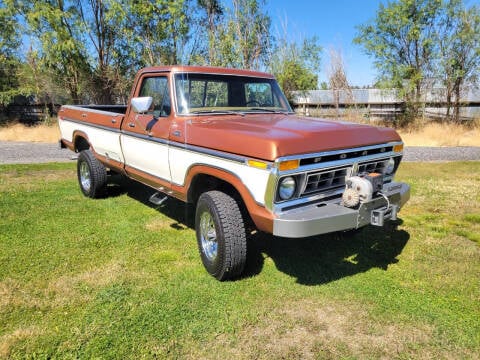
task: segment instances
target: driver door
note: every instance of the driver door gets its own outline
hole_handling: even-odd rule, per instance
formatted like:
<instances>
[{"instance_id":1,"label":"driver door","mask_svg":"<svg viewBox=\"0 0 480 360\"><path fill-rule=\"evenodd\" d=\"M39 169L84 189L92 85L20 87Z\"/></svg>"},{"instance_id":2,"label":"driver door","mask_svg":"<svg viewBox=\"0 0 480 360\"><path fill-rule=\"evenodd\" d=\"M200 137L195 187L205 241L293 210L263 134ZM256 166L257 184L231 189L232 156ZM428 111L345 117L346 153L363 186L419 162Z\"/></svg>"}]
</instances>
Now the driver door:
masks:
<instances>
[{"instance_id":1,"label":"driver door","mask_svg":"<svg viewBox=\"0 0 480 360\"><path fill-rule=\"evenodd\" d=\"M140 79L141 85L135 94L135 97L152 97L153 100L151 108L146 113L140 114L135 113L130 105L130 111L122 125L121 143L125 160L125 170L130 176L150 185L168 182L169 184L171 180L168 153L168 139L172 114L171 116L170 87L167 75L153 76L149 75Z\"/></svg>"}]
</instances>

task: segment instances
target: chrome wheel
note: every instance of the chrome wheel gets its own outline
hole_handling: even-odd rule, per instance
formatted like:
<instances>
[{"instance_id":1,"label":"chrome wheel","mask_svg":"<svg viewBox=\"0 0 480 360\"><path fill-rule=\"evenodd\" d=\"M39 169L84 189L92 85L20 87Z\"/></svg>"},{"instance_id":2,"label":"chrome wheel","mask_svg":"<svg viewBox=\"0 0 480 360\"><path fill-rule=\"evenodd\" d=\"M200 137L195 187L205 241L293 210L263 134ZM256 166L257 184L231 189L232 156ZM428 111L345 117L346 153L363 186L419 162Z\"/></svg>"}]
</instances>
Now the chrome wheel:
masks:
<instances>
[{"instance_id":1,"label":"chrome wheel","mask_svg":"<svg viewBox=\"0 0 480 360\"><path fill-rule=\"evenodd\" d=\"M87 163L84 161L80 163L80 167L79 171L80 181L81 185L85 192L89 192L90 191L91 183L91 179L90 170Z\"/></svg>"},{"instance_id":2,"label":"chrome wheel","mask_svg":"<svg viewBox=\"0 0 480 360\"><path fill-rule=\"evenodd\" d=\"M100 161L96 159L91 150L84 150L80 152L77 162L77 175L79 186L82 192L86 197L95 198L103 197L107 191L107 172L105 166Z\"/></svg>"},{"instance_id":3,"label":"chrome wheel","mask_svg":"<svg viewBox=\"0 0 480 360\"><path fill-rule=\"evenodd\" d=\"M205 256L208 260L213 262L216 258L218 253L218 247L217 236L215 226L213 219L211 215L207 210L201 214L200 219L200 232L201 244L203 252Z\"/></svg>"},{"instance_id":4,"label":"chrome wheel","mask_svg":"<svg viewBox=\"0 0 480 360\"><path fill-rule=\"evenodd\" d=\"M240 275L243 271L246 261L247 250L246 233L244 222L238 203L233 197L227 194L216 190L212 190L204 193L198 198L195 219L196 236L199 250L202 262L208 272L217 279L221 281L234 278Z\"/></svg>"}]
</instances>

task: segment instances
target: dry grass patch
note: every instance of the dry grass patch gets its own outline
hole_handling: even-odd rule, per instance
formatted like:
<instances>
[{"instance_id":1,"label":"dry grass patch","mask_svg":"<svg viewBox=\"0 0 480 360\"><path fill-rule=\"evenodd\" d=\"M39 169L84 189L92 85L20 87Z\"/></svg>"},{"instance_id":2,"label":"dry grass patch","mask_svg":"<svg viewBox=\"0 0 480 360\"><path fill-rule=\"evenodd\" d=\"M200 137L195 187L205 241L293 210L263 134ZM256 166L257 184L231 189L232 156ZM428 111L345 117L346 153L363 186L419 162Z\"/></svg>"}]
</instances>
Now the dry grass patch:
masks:
<instances>
[{"instance_id":1,"label":"dry grass patch","mask_svg":"<svg viewBox=\"0 0 480 360\"><path fill-rule=\"evenodd\" d=\"M145 229L152 231L160 231L168 228L172 228L172 227L176 222L169 218L160 217L156 217L145 225Z\"/></svg>"},{"instance_id":2,"label":"dry grass patch","mask_svg":"<svg viewBox=\"0 0 480 360\"><path fill-rule=\"evenodd\" d=\"M459 125L430 123L419 129L411 130L400 130L399 132L406 146L480 146L480 127L466 127Z\"/></svg>"},{"instance_id":3,"label":"dry grass patch","mask_svg":"<svg viewBox=\"0 0 480 360\"><path fill-rule=\"evenodd\" d=\"M51 282L46 289L47 294L53 295L53 300L51 300L50 305L59 306L74 302L91 300L92 290L103 288L120 280L126 276L125 267L118 263L111 263L103 267L94 268L79 274L71 276L63 276Z\"/></svg>"},{"instance_id":4,"label":"dry grass patch","mask_svg":"<svg viewBox=\"0 0 480 360\"><path fill-rule=\"evenodd\" d=\"M50 281L45 285L36 284L33 289L32 285L25 287L17 281L12 279L6 279L0 283L0 311L3 312L7 311L9 307L20 307L44 309L63 306L69 304L85 302L91 300L93 295L94 291L114 283L126 277L126 272L123 266L118 263L112 263L102 267L94 268L79 274L67 275L61 277Z\"/></svg>"},{"instance_id":5,"label":"dry grass patch","mask_svg":"<svg viewBox=\"0 0 480 360\"><path fill-rule=\"evenodd\" d=\"M17 342L27 339L30 339L44 334L44 331L35 326L31 326L29 327L16 329L13 332L7 333L0 337L0 358L8 358L10 354L11 350Z\"/></svg>"},{"instance_id":6,"label":"dry grass patch","mask_svg":"<svg viewBox=\"0 0 480 360\"><path fill-rule=\"evenodd\" d=\"M60 180L69 179L76 175L74 170L58 170L54 171L46 170L39 170L37 171L29 171L24 173L20 173L17 171L12 171L2 172L0 175L0 191L7 191L11 188L10 184L13 180L16 185L16 189L19 191L25 191L38 189L48 182L55 182Z\"/></svg>"},{"instance_id":7,"label":"dry grass patch","mask_svg":"<svg viewBox=\"0 0 480 360\"><path fill-rule=\"evenodd\" d=\"M254 325L248 326L233 335L218 335L214 342L204 345L205 352L188 354L188 358L225 359L225 353L229 353L229 357L240 359L330 359L346 357L363 358L385 358L406 357L433 358L439 351L432 346L433 328L424 324L410 325L378 322L373 319L365 307L354 303L331 302L323 303L311 300L301 300L296 302L290 302L270 313ZM448 352L441 354L448 359Z\"/></svg>"},{"instance_id":8,"label":"dry grass patch","mask_svg":"<svg viewBox=\"0 0 480 360\"><path fill-rule=\"evenodd\" d=\"M46 125L42 124L34 126L27 126L18 123L14 123L0 128L0 141L18 141L35 142L52 143L56 143L60 137L60 132L57 124L50 125Z\"/></svg>"}]
</instances>

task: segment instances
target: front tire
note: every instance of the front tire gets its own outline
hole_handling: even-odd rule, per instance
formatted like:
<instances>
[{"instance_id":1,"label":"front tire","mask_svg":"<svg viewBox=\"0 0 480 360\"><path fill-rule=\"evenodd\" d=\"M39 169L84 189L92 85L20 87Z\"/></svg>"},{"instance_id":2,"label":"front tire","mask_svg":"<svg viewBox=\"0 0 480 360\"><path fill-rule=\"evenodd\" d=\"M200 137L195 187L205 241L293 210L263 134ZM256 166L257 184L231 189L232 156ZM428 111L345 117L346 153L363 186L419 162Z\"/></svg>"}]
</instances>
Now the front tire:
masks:
<instances>
[{"instance_id":1,"label":"front tire","mask_svg":"<svg viewBox=\"0 0 480 360\"><path fill-rule=\"evenodd\" d=\"M244 221L238 204L236 200L230 196L220 191L210 191L201 195L198 201L197 206L195 220L196 235L201 258L205 268L212 276L221 281L231 279L239 276L243 271L246 263L247 249L246 233Z\"/></svg>"},{"instance_id":2,"label":"front tire","mask_svg":"<svg viewBox=\"0 0 480 360\"><path fill-rule=\"evenodd\" d=\"M107 172L105 166L95 158L90 149L81 151L77 161L77 175L80 188L82 192L86 197L95 198L99 198L105 196L107 187Z\"/></svg>"}]
</instances>

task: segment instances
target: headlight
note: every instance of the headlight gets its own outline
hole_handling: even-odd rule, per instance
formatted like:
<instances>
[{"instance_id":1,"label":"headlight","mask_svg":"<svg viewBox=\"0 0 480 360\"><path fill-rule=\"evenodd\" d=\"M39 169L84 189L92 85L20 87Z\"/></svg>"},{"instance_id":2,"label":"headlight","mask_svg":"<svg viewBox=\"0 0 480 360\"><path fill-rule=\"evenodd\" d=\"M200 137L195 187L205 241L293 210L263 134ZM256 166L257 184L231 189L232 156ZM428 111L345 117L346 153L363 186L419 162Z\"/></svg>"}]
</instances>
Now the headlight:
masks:
<instances>
[{"instance_id":1,"label":"headlight","mask_svg":"<svg viewBox=\"0 0 480 360\"><path fill-rule=\"evenodd\" d=\"M294 178L292 177L285 177L280 181L279 185L278 192L280 199L285 200L291 199L294 194L296 189L296 183Z\"/></svg>"},{"instance_id":2,"label":"headlight","mask_svg":"<svg viewBox=\"0 0 480 360\"><path fill-rule=\"evenodd\" d=\"M394 172L396 164L394 159L392 158L390 158L387 164L385 169L385 173L386 175L390 175Z\"/></svg>"}]
</instances>

